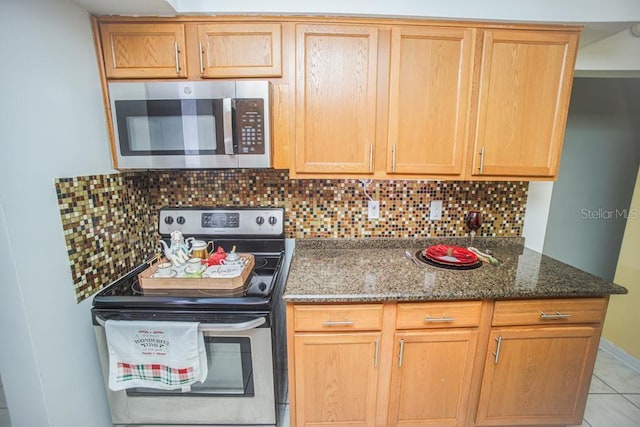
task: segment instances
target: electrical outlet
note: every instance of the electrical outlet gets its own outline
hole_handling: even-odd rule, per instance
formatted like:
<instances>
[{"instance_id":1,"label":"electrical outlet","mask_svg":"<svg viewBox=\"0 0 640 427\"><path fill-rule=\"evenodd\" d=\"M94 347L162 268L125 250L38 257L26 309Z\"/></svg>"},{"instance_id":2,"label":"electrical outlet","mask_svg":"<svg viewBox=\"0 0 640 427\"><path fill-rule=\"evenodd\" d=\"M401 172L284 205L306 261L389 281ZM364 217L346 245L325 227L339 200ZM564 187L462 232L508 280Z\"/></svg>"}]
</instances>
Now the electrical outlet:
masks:
<instances>
[{"instance_id":1,"label":"electrical outlet","mask_svg":"<svg viewBox=\"0 0 640 427\"><path fill-rule=\"evenodd\" d=\"M368 203L368 219L379 219L380 211L380 202L371 200Z\"/></svg>"},{"instance_id":2,"label":"electrical outlet","mask_svg":"<svg viewBox=\"0 0 640 427\"><path fill-rule=\"evenodd\" d=\"M434 200L430 202L429 219L432 220L440 220L442 217L442 212L443 202L440 200Z\"/></svg>"}]
</instances>

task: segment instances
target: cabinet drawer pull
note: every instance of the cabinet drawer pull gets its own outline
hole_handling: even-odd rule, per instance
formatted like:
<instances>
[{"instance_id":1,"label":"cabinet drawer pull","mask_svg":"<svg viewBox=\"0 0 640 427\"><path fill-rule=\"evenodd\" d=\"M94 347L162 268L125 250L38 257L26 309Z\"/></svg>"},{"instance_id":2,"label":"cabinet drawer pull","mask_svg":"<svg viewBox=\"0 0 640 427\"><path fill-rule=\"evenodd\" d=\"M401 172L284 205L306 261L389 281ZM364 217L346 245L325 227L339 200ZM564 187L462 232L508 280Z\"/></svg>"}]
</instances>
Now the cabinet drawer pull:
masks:
<instances>
[{"instance_id":1,"label":"cabinet drawer pull","mask_svg":"<svg viewBox=\"0 0 640 427\"><path fill-rule=\"evenodd\" d=\"M369 157L369 172L372 173L373 173L373 144L370 144Z\"/></svg>"},{"instance_id":2,"label":"cabinet drawer pull","mask_svg":"<svg viewBox=\"0 0 640 427\"><path fill-rule=\"evenodd\" d=\"M570 317L572 315L568 314L565 314L558 311L554 314L545 314L547 313L541 311L540 314L540 320L544 320L565 319Z\"/></svg>"},{"instance_id":3,"label":"cabinet drawer pull","mask_svg":"<svg viewBox=\"0 0 640 427\"><path fill-rule=\"evenodd\" d=\"M502 336L499 336L494 339L497 341L496 351L492 353L495 357L494 362L494 364L498 364L500 351L501 348Z\"/></svg>"},{"instance_id":4,"label":"cabinet drawer pull","mask_svg":"<svg viewBox=\"0 0 640 427\"><path fill-rule=\"evenodd\" d=\"M376 369L378 365L379 353L379 339L376 339L375 344L374 363L374 367L376 367Z\"/></svg>"},{"instance_id":5,"label":"cabinet drawer pull","mask_svg":"<svg viewBox=\"0 0 640 427\"><path fill-rule=\"evenodd\" d=\"M203 52L203 47L202 42L199 42L199 51L200 69L200 73L203 74L204 74Z\"/></svg>"},{"instance_id":6,"label":"cabinet drawer pull","mask_svg":"<svg viewBox=\"0 0 640 427\"><path fill-rule=\"evenodd\" d=\"M399 368L403 367L402 366L403 361L404 345L404 339L401 339L400 341L399 360Z\"/></svg>"},{"instance_id":7,"label":"cabinet drawer pull","mask_svg":"<svg viewBox=\"0 0 640 427\"><path fill-rule=\"evenodd\" d=\"M179 51L177 42L174 42L175 57L176 67L176 74L179 74L180 72L179 59Z\"/></svg>"},{"instance_id":8,"label":"cabinet drawer pull","mask_svg":"<svg viewBox=\"0 0 640 427\"><path fill-rule=\"evenodd\" d=\"M346 326L353 325L356 323L353 321L348 320L338 321L333 321L329 320L323 322L323 326L328 326L326 327L335 326Z\"/></svg>"},{"instance_id":9,"label":"cabinet drawer pull","mask_svg":"<svg viewBox=\"0 0 640 427\"><path fill-rule=\"evenodd\" d=\"M481 175L483 174L484 164L485 150L485 146L482 146L481 150L479 154L480 155L480 159L479 174Z\"/></svg>"},{"instance_id":10,"label":"cabinet drawer pull","mask_svg":"<svg viewBox=\"0 0 640 427\"><path fill-rule=\"evenodd\" d=\"M427 315L427 316L424 320L425 323L440 322L453 322L457 319L455 318L450 318L446 316L446 314L442 316L444 317L437 318L433 318L429 315Z\"/></svg>"}]
</instances>

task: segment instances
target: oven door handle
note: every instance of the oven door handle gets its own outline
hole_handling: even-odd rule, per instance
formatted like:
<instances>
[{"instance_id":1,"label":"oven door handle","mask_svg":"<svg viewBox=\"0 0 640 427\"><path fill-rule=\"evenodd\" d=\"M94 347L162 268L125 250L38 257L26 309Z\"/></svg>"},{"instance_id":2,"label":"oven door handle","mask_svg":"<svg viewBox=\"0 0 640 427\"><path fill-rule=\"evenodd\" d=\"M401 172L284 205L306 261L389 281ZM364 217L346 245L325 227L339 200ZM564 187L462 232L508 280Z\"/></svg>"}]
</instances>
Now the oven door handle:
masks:
<instances>
[{"instance_id":1,"label":"oven door handle","mask_svg":"<svg viewBox=\"0 0 640 427\"><path fill-rule=\"evenodd\" d=\"M237 323L219 323L221 324L213 323L203 323L199 324L199 330L203 332L215 332L244 331L254 329L262 325L266 322L266 317L258 317L260 318L253 319L249 321ZM96 321L100 326L105 327L105 320L96 315L95 317Z\"/></svg>"},{"instance_id":2,"label":"oven door handle","mask_svg":"<svg viewBox=\"0 0 640 427\"><path fill-rule=\"evenodd\" d=\"M210 323L212 324L200 324L198 329L204 332L213 332L244 331L257 328L262 325L266 322L266 317L261 317L249 321L238 323L232 323L228 324L224 323L218 324Z\"/></svg>"}]
</instances>

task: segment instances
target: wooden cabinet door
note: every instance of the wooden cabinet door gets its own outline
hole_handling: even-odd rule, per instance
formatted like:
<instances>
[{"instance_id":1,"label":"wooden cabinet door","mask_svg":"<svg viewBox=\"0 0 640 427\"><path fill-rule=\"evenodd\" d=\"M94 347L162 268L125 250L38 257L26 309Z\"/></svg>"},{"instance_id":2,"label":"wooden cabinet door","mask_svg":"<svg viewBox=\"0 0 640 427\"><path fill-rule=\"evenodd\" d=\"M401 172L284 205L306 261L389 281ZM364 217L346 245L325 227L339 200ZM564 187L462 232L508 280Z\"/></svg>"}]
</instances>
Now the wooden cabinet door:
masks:
<instances>
[{"instance_id":1,"label":"wooden cabinet door","mask_svg":"<svg viewBox=\"0 0 640 427\"><path fill-rule=\"evenodd\" d=\"M311 426L374 426L378 378L378 369L377 364L380 333L338 333L334 334L295 334L294 339L296 420L294 424L298 427Z\"/></svg>"},{"instance_id":2,"label":"wooden cabinet door","mask_svg":"<svg viewBox=\"0 0 640 427\"><path fill-rule=\"evenodd\" d=\"M469 400L470 386L478 332L474 330L439 330L434 331L397 333L394 353L397 357L392 370L389 412L389 425L396 426L467 426L467 412Z\"/></svg>"},{"instance_id":3,"label":"wooden cabinet door","mask_svg":"<svg viewBox=\"0 0 640 427\"><path fill-rule=\"evenodd\" d=\"M472 175L509 176L554 177L557 173L563 141L578 38L577 33L571 33L525 30L488 30L484 32L475 133L473 145Z\"/></svg>"},{"instance_id":4,"label":"wooden cabinet door","mask_svg":"<svg viewBox=\"0 0 640 427\"><path fill-rule=\"evenodd\" d=\"M296 121L295 172L318 173L338 173L373 174L373 162L376 122L378 28L370 26L319 25L297 25L296 36Z\"/></svg>"},{"instance_id":5,"label":"wooden cabinet door","mask_svg":"<svg viewBox=\"0 0 640 427\"><path fill-rule=\"evenodd\" d=\"M198 48L193 50L199 55L200 76L207 78L260 77L274 77L281 76L282 72L281 37L281 23L216 23L214 24L197 24L197 32Z\"/></svg>"},{"instance_id":6,"label":"wooden cabinet door","mask_svg":"<svg viewBox=\"0 0 640 427\"><path fill-rule=\"evenodd\" d=\"M507 425L552 424L557 425L581 424L597 349L599 329L585 326L529 328L523 327L499 328L492 330L485 366L476 423L480 425Z\"/></svg>"},{"instance_id":7,"label":"wooden cabinet door","mask_svg":"<svg viewBox=\"0 0 640 427\"><path fill-rule=\"evenodd\" d=\"M472 74L471 69L475 40L475 30L462 28L396 27L391 30L391 53L389 121L387 156L387 173L410 174L461 175L464 163L467 143L467 130Z\"/></svg>"},{"instance_id":8,"label":"wooden cabinet door","mask_svg":"<svg viewBox=\"0 0 640 427\"><path fill-rule=\"evenodd\" d=\"M175 23L157 24L128 24L106 23L100 25L101 40L107 78L185 78L187 74L185 56L185 46L184 25Z\"/></svg>"}]
</instances>

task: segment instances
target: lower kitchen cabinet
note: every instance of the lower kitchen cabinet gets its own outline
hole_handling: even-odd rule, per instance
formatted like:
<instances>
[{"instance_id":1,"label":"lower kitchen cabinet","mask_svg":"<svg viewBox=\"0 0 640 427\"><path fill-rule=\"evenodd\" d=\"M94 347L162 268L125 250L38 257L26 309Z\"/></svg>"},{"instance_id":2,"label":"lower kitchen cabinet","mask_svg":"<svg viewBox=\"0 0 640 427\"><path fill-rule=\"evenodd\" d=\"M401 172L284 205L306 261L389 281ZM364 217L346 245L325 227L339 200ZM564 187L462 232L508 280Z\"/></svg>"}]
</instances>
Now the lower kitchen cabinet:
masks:
<instances>
[{"instance_id":1,"label":"lower kitchen cabinet","mask_svg":"<svg viewBox=\"0 0 640 427\"><path fill-rule=\"evenodd\" d=\"M397 333L395 337L397 358L392 367L389 410L389 426L466 426L466 415L478 333L476 330L449 330L445 330Z\"/></svg>"},{"instance_id":2,"label":"lower kitchen cabinet","mask_svg":"<svg viewBox=\"0 0 640 427\"><path fill-rule=\"evenodd\" d=\"M374 426L378 378L378 355L380 339L380 333L327 333L311 334L301 333L294 336L295 380L295 418L291 422L291 426Z\"/></svg>"},{"instance_id":3,"label":"lower kitchen cabinet","mask_svg":"<svg viewBox=\"0 0 640 427\"><path fill-rule=\"evenodd\" d=\"M602 326L607 306L608 298L565 298L561 299L540 299L496 302L493 310L492 325L485 362L476 420L476 426L581 424Z\"/></svg>"},{"instance_id":4,"label":"lower kitchen cabinet","mask_svg":"<svg viewBox=\"0 0 640 427\"><path fill-rule=\"evenodd\" d=\"M287 304L291 426L496 426L581 424L608 299L596 298L465 301L367 304Z\"/></svg>"},{"instance_id":5,"label":"lower kitchen cabinet","mask_svg":"<svg viewBox=\"0 0 640 427\"><path fill-rule=\"evenodd\" d=\"M490 340L494 345L489 347L481 391L477 420L477 425L503 425L558 424L581 424L598 343L599 329L588 326L559 326L533 329L524 327L500 328L492 331Z\"/></svg>"}]
</instances>

